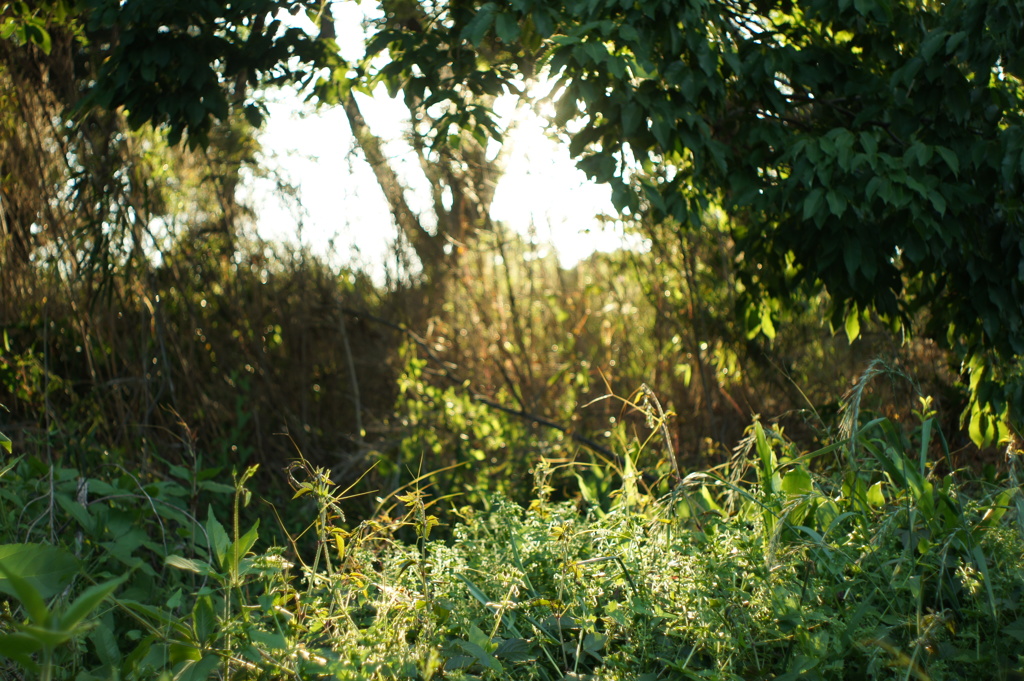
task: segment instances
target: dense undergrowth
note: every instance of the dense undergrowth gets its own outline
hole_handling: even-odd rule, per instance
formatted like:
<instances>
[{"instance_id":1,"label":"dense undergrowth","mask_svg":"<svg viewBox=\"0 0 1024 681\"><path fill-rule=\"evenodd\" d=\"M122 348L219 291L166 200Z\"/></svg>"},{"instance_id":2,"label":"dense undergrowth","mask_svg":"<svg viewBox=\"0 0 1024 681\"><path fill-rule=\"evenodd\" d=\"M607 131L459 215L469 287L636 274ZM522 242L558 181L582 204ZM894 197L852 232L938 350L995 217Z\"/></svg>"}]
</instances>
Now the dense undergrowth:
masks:
<instances>
[{"instance_id":1,"label":"dense undergrowth","mask_svg":"<svg viewBox=\"0 0 1024 681\"><path fill-rule=\"evenodd\" d=\"M812 287L787 291L788 303L750 295L777 276L784 289L840 253L848 275L869 271L839 225L813 269L763 267L737 239L747 231L709 204L691 230L641 211L623 225L644 237L644 249L592 256L568 269L532 234L519 235L488 217L499 164L467 137L438 156L410 136L435 201L409 228L409 201L386 180L382 186L401 230L387 263L375 269L314 256L308 248L268 244L253 233L255 212L240 190L251 176L271 179L301 213L297 190L262 161L255 122L236 108L214 126L201 149L171 144L165 130L129 123L127 111L68 111L97 78L108 40L62 6L46 19L32 3L4 3L15 10L0 39L0 181L0 449L0 679L584 679L945 679L1024 678L1024 574L1019 431L1006 455L972 446L1010 433L991 413L960 416L993 386L982 365L962 364L955 333L935 332L947 312L922 301L920 292L957 274L960 253L934 253L953 269L920 267L913 246L871 256L906 269L886 286L907 294L904 324ZM932 152L908 134L907 172L923 171ZM346 109L367 160L381 143ZM833 208L848 209L815 189L802 210ZM656 163L639 174L666 188L676 186ZM997 285L988 310L1013 307ZM838 290L865 295L840 269ZM945 213L931 194L920 205ZM245 100L243 77L230 99ZM926 335L896 337L900 326Z\"/></svg>"},{"instance_id":2,"label":"dense undergrowth","mask_svg":"<svg viewBox=\"0 0 1024 681\"><path fill-rule=\"evenodd\" d=\"M948 451L928 400L920 399L913 424L862 413L863 387L879 373L875 364L846 400L843 427L823 448L803 449L778 430L756 421L728 463L684 476L651 440L623 448L619 459L587 467L537 455L531 472L532 500L527 506L483 489L468 502L435 474L423 474L393 493L377 496L377 512L364 518L344 517L343 499L369 490L337 488L326 471L298 458L284 471L295 492L287 507L274 508L248 491L254 469L231 472L170 466L167 479L146 478L114 461L87 477L69 466L44 464L32 451L9 461L0 480L0 591L6 594L0 639L4 678L131 679L411 678L610 679L1019 679L1024 672L1024 536L1017 452L1004 473L937 472ZM580 485L577 499L561 501L550 483L558 468L571 466ZM652 395L645 409L655 431L665 424Z\"/></svg>"}]
</instances>

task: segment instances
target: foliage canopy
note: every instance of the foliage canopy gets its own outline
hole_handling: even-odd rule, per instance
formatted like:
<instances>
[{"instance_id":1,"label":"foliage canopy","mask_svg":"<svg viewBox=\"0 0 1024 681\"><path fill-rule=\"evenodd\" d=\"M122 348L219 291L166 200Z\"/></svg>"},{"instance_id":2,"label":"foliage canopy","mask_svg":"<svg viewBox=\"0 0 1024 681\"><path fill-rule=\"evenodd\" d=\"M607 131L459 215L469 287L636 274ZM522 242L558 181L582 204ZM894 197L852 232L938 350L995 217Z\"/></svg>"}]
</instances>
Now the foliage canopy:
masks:
<instances>
[{"instance_id":1,"label":"foliage canopy","mask_svg":"<svg viewBox=\"0 0 1024 681\"><path fill-rule=\"evenodd\" d=\"M992 440L998 415L1020 421L1023 398L1016 357L1024 350L1024 226L1020 200L1024 170L1021 76L1024 71L1024 23L1018 3L1008 1L927 3L871 0L765 2L672 0L634 2L607 0L417 3L410 0L385 0L367 38L367 57L357 65L340 60L329 6L317 3L255 1L235 6L197 4L151 7L152 3L91 0L86 9L92 28L118 28L90 101L129 108L132 121L159 121L202 142L211 118L226 115L225 82L310 84L321 101L337 101L382 82L422 111L434 108L434 147L442 147L466 130L481 141L501 135L493 114L479 98L516 91L543 69L557 81L555 126L569 138L569 150L592 178L612 185L617 206L631 215L673 221L683 230L698 228L709 209L723 209L736 244L745 306L768 316L767 297L792 302L824 287L833 301L833 324L855 339L862 319L874 314L897 329L917 330L960 354L970 375L975 440ZM281 11L305 12L321 26L314 38L277 21Z\"/></svg>"}]
</instances>

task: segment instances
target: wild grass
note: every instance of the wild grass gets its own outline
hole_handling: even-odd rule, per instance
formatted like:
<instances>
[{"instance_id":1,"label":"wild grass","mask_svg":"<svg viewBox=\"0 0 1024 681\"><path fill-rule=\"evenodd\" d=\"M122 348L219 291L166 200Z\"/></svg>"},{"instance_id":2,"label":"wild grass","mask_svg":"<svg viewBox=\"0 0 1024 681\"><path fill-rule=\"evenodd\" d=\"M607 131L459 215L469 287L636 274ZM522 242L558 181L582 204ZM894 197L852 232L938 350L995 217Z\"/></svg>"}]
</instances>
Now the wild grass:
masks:
<instances>
[{"instance_id":1,"label":"wild grass","mask_svg":"<svg viewBox=\"0 0 1024 681\"><path fill-rule=\"evenodd\" d=\"M651 485L644 461L657 458L641 444L610 463L599 485L594 467L579 469L580 482L609 493L556 501L550 483L554 467L570 465L538 458L532 470L534 500L524 506L497 492L482 492L468 505L425 474L378 502L378 511L365 519L346 518L340 503L360 489L339 490L325 471L298 459L288 473L296 496L287 508L269 509L248 490L252 468L238 473L230 486L213 480L210 472L178 470L172 480L144 480L112 466L101 479L24 456L6 465L1 481L0 591L7 595L0 623L3 678L148 679L646 679L1014 679L1024 673L1024 532L1014 509L1021 483L1010 474L983 478L953 471L940 476L931 454L944 450L928 400L921 400L914 424L851 417L843 437L808 452L768 425L756 421L732 462Z\"/></svg>"}]
</instances>

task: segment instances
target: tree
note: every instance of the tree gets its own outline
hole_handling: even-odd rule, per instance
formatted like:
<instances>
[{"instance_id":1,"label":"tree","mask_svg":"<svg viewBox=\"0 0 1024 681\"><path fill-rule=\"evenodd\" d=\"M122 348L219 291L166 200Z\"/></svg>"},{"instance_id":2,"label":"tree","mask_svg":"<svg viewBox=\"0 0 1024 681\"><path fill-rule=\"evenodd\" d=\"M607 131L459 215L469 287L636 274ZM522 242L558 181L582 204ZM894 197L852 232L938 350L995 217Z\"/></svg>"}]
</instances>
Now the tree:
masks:
<instances>
[{"instance_id":1,"label":"tree","mask_svg":"<svg viewBox=\"0 0 1024 681\"><path fill-rule=\"evenodd\" d=\"M424 99L395 59L378 71L370 61L351 65L341 59L329 3L263 0L224 7L218 3L167 4L153 7L147 2L118 3L94 0L86 5L85 23L90 32L112 36L102 47L105 55L97 80L81 107L126 108L130 124L152 123L166 126L172 143L184 138L193 146L206 146L213 121L226 119L232 109L241 109L254 125L261 121L264 107L252 87L289 84L306 89L322 103L343 106L358 145L378 180L399 231L414 251L422 267L420 282L428 290L438 287L456 258L477 231L491 229L489 210L501 168L500 155L487 151L487 141L497 130L470 129L464 112L469 109L489 110L493 93L482 89L464 93L473 102L461 111L436 107L436 101ZM383 150L384 141L371 130L360 109L357 94L369 95L382 83L393 93L402 91L411 116L407 139L420 164L431 193L432 215L420 215L409 206L408 189ZM420 27L420 33L436 43L438 30L447 19L412 2L384 1L374 43L399 55L415 50L412 27ZM305 13L319 29L310 35L286 20L283 13ZM452 88L459 89L460 70L450 65L438 65L439 75ZM454 117L449 134L437 143L436 132Z\"/></svg>"},{"instance_id":2,"label":"tree","mask_svg":"<svg viewBox=\"0 0 1024 681\"><path fill-rule=\"evenodd\" d=\"M220 98L190 85L204 62L220 66L219 79L264 74L268 82L311 82L310 72L295 68L278 49L330 71L315 91L327 99L382 81L405 96L412 111L432 114L420 139L434 151L458 149L467 133L481 145L501 136L485 98L521 89L540 67L559 82L556 126L564 131L581 168L598 181L612 183L616 203L624 212L673 219L680 230L696 229L712 205L727 213L747 308L765 311L767 297L789 302L823 288L831 295L834 325L856 338L862 318L873 313L899 330L924 333L963 358L972 396L971 434L977 442L992 441L1003 418L1019 424L1024 416L1024 384L1017 356L1024 351L1024 223L1021 210L1024 140L1021 76L1024 71L1024 22L1019 4L1010 0L923 2L904 0L644 0L573 0L558 4L529 0L496 3L384 1L362 64L346 64L332 50L333 30L302 37L260 17L282 8L325 16L320 3L248 3L242 19L211 5L179 10L203 21L182 21L178 31L183 42L213 26L226 37L207 43L191 68L161 71L171 83L150 79L160 49L137 54L138 44L160 45L165 26L138 9L150 3L91 2L93 16L133 21L133 42L115 47L94 89L93 101L109 106L127 104L136 118L168 123L173 131L202 132L208 116L223 114ZM141 103L132 69L146 82L160 82Z\"/></svg>"},{"instance_id":3,"label":"tree","mask_svg":"<svg viewBox=\"0 0 1024 681\"><path fill-rule=\"evenodd\" d=\"M790 300L824 286L833 301L835 322L856 338L860 317L873 311L896 328L917 329L960 354L970 375L974 406L970 432L977 442L994 439L997 414L1022 420L1021 383L1011 379L1024 346L1024 222L1020 199L1024 174L1021 77L1024 73L1024 46L1019 4L1010 2L909 3L863 0L852 2L680 2L670 0L626 6L617 2L578 2L565 5L549 68L561 78L560 123L582 119L582 129L573 136L572 149L591 176L616 186L618 206L673 218L685 229L698 225L709 206L718 204L729 214L749 307L766 295ZM550 9L533 5L531 17Z\"/></svg>"},{"instance_id":4,"label":"tree","mask_svg":"<svg viewBox=\"0 0 1024 681\"><path fill-rule=\"evenodd\" d=\"M570 150L593 179L611 183L622 211L674 219L681 230L698 229L707 210L716 204L728 213L748 309L769 310L761 298L797 299L823 287L832 298L834 323L856 338L862 316L874 313L897 329L922 332L962 356L972 395L971 436L979 443L993 440L1001 417L1020 423L1024 414L1024 389L1017 357L1024 349L1024 223L1020 200L1024 173L1021 77L1024 73L1024 27L1019 4L1010 1L925 3L882 0L770 2L666 0L639 3L591 0L558 4L522 0L504 6L485 2L459 35L487 54L493 43L514 44L536 33L542 36L547 68L561 86L555 125L570 132ZM488 76L466 75L485 83Z\"/></svg>"}]
</instances>

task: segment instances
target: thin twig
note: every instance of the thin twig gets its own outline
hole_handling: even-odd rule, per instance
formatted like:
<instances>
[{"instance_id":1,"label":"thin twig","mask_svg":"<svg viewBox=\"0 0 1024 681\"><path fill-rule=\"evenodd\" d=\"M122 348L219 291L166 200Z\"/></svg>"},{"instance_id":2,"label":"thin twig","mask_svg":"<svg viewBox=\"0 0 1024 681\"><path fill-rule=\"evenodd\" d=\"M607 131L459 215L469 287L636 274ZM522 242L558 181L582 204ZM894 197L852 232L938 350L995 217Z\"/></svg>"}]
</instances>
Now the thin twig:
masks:
<instances>
[{"instance_id":1,"label":"thin twig","mask_svg":"<svg viewBox=\"0 0 1024 681\"><path fill-rule=\"evenodd\" d=\"M620 459L615 453L588 437L579 434L564 426L544 417L522 410L504 406L492 398L472 391L470 382L461 378L455 373L456 365L439 357L424 339L403 324L384 319L363 311L342 307L340 312L354 317L370 320L405 334L427 353L432 360L442 367L440 374L453 385L468 393L473 401L533 423L561 432L592 451L616 462Z\"/></svg>"}]
</instances>

